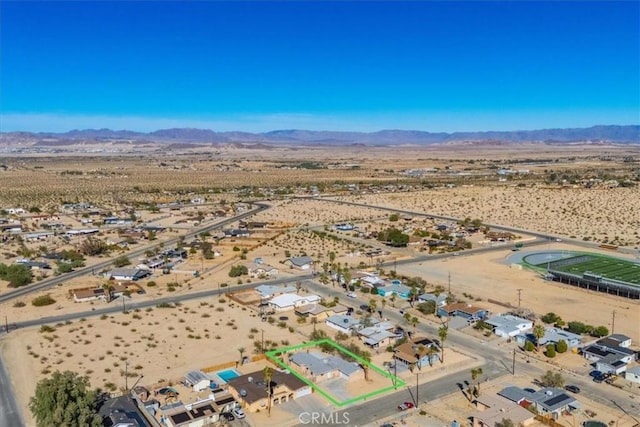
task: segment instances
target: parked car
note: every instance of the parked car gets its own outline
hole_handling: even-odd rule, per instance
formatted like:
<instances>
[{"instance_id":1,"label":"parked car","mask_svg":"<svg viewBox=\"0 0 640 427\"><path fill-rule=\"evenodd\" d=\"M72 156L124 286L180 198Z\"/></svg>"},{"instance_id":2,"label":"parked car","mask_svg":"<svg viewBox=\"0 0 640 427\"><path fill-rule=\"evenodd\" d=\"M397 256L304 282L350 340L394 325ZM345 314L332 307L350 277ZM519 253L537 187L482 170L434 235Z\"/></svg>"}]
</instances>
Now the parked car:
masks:
<instances>
[{"instance_id":1,"label":"parked car","mask_svg":"<svg viewBox=\"0 0 640 427\"><path fill-rule=\"evenodd\" d=\"M357 298L357 294L354 292L350 292L346 294L348 295L347 296L351 298Z\"/></svg>"},{"instance_id":2,"label":"parked car","mask_svg":"<svg viewBox=\"0 0 640 427\"><path fill-rule=\"evenodd\" d=\"M237 407L232 410L232 413L236 418L240 419L245 418L246 415L245 414L241 408Z\"/></svg>"},{"instance_id":3,"label":"parked car","mask_svg":"<svg viewBox=\"0 0 640 427\"><path fill-rule=\"evenodd\" d=\"M235 419L234 415L233 414L229 412L226 412L221 414L221 417L228 422L234 421Z\"/></svg>"},{"instance_id":4,"label":"parked car","mask_svg":"<svg viewBox=\"0 0 640 427\"><path fill-rule=\"evenodd\" d=\"M597 375L593 377L593 381L597 383L602 383L607 377L606 375L600 372L599 375Z\"/></svg>"},{"instance_id":5,"label":"parked car","mask_svg":"<svg viewBox=\"0 0 640 427\"><path fill-rule=\"evenodd\" d=\"M580 393L580 388L574 385L567 385L566 387L565 385L565 390L569 391L573 393Z\"/></svg>"},{"instance_id":6,"label":"parked car","mask_svg":"<svg viewBox=\"0 0 640 427\"><path fill-rule=\"evenodd\" d=\"M370 306L365 304L363 304L359 306L360 310L370 313L372 313L372 310Z\"/></svg>"},{"instance_id":7,"label":"parked car","mask_svg":"<svg viewBox=\"0 0 640 427\"><path fill-rule=\"evenodd\" d=\"M403 402L402 404L398 405L398 410L403 411L410 409L414 407L414 404L411 402Z\"/></svg>"}]
</instances>

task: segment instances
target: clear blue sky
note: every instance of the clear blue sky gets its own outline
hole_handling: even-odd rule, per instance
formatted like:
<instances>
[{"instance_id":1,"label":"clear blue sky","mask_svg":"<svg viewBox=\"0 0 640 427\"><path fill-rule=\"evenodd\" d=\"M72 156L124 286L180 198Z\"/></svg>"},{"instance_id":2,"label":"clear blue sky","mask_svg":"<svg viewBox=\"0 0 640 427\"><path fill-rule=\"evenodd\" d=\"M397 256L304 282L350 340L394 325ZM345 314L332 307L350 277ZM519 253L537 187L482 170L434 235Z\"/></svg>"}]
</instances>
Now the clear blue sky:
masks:
<instances>
[{"instance_id":1,"label":"clear blue sky","mask_svg":"<svg viewBox=\"0 0 640 427\"><path fill-rule=\"evenodd\" d=\"M638 2L525 2L521 1L471 2L309 2L305 1L261 2L181 2L119 1L59 2L1 1L0 130L58 131L79 128L150 130L169 127L206 127L215 130L263 131L293 128L373 131L388 128L439 131L474 130L504 130L640 123L640 7Z\"/></svg>"}]
</instances>

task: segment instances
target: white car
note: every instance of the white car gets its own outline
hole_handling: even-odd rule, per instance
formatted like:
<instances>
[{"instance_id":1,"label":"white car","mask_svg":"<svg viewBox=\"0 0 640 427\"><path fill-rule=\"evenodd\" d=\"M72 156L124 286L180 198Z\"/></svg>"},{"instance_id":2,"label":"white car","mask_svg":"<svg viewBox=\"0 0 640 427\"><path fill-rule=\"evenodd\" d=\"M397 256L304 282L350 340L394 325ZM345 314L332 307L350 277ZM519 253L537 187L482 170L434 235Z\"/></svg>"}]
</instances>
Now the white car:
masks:
<instances>
[{"instance_id":1,"label":"white car","mask_svg":"<svg viewBox=\"0 0 640 427\"><path fill-rule=\"evenodd\" d=\"M237 407L232 410L233 415L238 419L240 419L245 418L245 414L243 410L239 407Z\"/></svg>"},{"instance_id":2,"label":"white car","mask_svg":"<svg viewBox=\"0 0 640 427\"><path fill-rule=\"evenodd\" d=\"M347 295L348 297L353 298L357 298L357 294L354 292L349 292Z\"/></svg>"}]
</instances>

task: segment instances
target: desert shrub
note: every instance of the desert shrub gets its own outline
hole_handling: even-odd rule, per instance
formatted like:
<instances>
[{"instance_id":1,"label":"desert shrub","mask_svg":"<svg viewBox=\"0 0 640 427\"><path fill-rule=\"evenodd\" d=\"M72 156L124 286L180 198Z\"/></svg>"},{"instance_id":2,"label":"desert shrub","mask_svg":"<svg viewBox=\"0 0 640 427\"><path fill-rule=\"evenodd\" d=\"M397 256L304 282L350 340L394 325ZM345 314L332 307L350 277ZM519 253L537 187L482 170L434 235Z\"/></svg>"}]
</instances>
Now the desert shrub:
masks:
<instances>
[{"instance_id":1,"label":"desert shrub","mask_svg":"<svg viewBox=\"0 0 640 427\"><path fill-rule=\"evenodd\" d=\"M15 288L25 286L31 283L33 279L31 271L26 267L24 265L18 264L7 265L0 263L0 279L4 280L9 282L8 287Z\"/></svg>"},{"instance_id":2,"label":"desert shrub","mask_svg":"<svg viewBox=\"0 0 640 427\"><path fill-rule=\"evenodd\" d=\"M525 350L530 352L535 350L535 345L530 341L526 341L524 348Z\"/></svg>"},{"instance_id":3,"label":"desert shrub","mask_svg":"<svg viewBox=\"0 0 640 427\"><path fill-rule=\"evenodd\" d=\"M20 308L26 306L26 305L27 304L22 301L16 301L13 305L13 307Z\"/></svg>"},{"instance_id":4,"label":"desert shrub","mask_svg":"<svg viewBox=\"0 0 640 427\"><path fill-rule=\"evenodd\" d=\"M39 296L32 300L32 305L38 307L50 305L55 303L56 301L48 294L40 296Z\"/></svg>"},{"instance_id":5,"label":"desert shrub","mask_svg":"<svg viewBox=\"0 0 640 427\"><path fill-rule=\"evenodd\" d=\"M559 353L563 353L567 351L568 350L568 346L566 342L567 341L561 340L556 344L556 351Z\"/></svg>"},{"instance_id":6,"label":"desert shrub","mask_svg":"<svg viewBox=\"0 0 640 427\"><path fill-rule=\"evenodd\" d=\"M549 344L546 346L546 350L545 354L547 357L552 358L556 356L556 352L555 345L553 344Z\"/></svg>"}]
</instances>

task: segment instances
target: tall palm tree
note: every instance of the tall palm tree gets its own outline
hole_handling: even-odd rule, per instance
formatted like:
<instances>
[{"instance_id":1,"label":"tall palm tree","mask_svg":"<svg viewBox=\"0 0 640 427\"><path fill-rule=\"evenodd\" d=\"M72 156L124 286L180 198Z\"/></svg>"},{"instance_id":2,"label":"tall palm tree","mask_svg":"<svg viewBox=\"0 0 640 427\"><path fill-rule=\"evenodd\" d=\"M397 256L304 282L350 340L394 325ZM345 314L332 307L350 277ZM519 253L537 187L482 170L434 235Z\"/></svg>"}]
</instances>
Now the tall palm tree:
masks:
<instances>
[{"instance_id":1,"label":"tall palm tree","mask_svg":"<svg viewBox=\"0 0 640 427\"><path fill-rule=\"evenodd\" d=\"M411 323L414 329L414 333L417 333L417 324L419 323L419 319L415 316L411 318Z\"/></svg>"},{"instance_id":2,"label":"tall palm tree","mask_svg":"<svg viewBox=\"0 0 640 427\"><path fill-rule=\"evenodd\" d=\"M470 387L469 386L470 401L471 399L471 387L473 386L474 390L474 394L479 397L480 391L480 383L476 381L483 373L483 371L481 367L471 369L471 377L472 381Z\"/></svg>"},{"instance_id":3,"label":"tall palm tree","mask_svg":"<svg viewBox=\"0 0 640 427\"><path fill-rule=\"evenodd\" d=\"M271 385L273 377L273 370L270 366L266 366L263 370L263 375L266 386L267 395L268 401L267 408L268 406L268 415L270 416L272 396L272 387Z\"/></svg>"},{"instance_id":4,"label":"tall palm tree","mask_svg":"<svg viewBox=\"0 0 640 427\"><path fill-rule=\"evenodd\" d=\"M440 339L441 355L440 359L441 363L444 363L444 342L446 341L448 334L448 325L443 325L445 326L440 327L438 331L438 334Z\"/></svg>"},{"instance_id":5,"label":"tall palm tree","mask_svg":"<svg viewBox=\"0 0 640 427\"><path fill-rule=\"evenodd\" d=\"M540 340L544 337L545 333L545 329L543 325L539 324L535 326L534 327L532 331L533 334L536 339L536 350L539 351L540 345Z\"/></svg>"},{"instance_id":6,"label":"tall palm tree","mask_svg":"<svg viewBox=\"0 0 640 427\"><path fill-rule=\"evenodd\" d=\"M112 296L113 287L111 284L107 283L106 283L102 285L102 286L106 300L107 303L111 302Z\"/></svg>"},{"instance_id":7,"label":"tall palm tree","mask_svg":"<svg viewBox=\"0 0 640 427\"><path fill-rule=\"evenodd\" d=\"M240 354L240 364L242 364L243 359L243 355L245 351L245 348L243 347L241 347L237 349Z\"/></svg>"},{"instance_id":8,"label":"tall palm tree","mask_svg":"<svg viewBox=\"0 0 640 427\"><path fill-rule=\"evenodd\" d=\"M374 313L376 309L377 305L375 299L370 299L369 304L369 308L371 313Z\"/></svg>"},{"instance_id":9,"label":"tall palm tree","mask_svg":"<svg viewBox=\"0 0 640 427\"><path fill-rule=\"evenodd\" d=\"M427 352L429 359L429 366L433 366L433 356L438 352L436 348L432 345L430 345L427 350Z\"/></svg>"}]
</instances>

